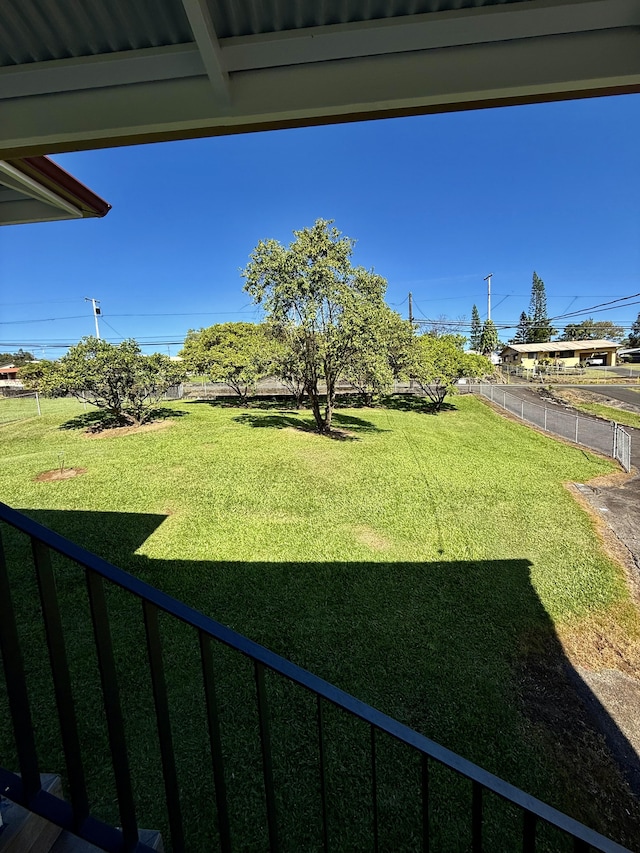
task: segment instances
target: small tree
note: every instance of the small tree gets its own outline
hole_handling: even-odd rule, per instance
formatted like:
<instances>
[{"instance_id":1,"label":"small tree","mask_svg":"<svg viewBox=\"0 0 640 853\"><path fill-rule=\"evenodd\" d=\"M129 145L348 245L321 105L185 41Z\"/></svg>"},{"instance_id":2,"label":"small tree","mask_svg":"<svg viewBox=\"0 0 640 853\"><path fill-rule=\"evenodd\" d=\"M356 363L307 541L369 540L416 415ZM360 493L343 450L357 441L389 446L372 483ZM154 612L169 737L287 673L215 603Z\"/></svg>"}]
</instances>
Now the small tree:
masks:
<instances>
[{"instance_id":1,"label":"small tree","mask_svg":"<svg viewBox=\"0 0 640 853\"><path fill-rule=\"evenodd\" d=\"M482 355L487 356L494 352L497 348L498 344L498 335L496 327L492 320L487 319L483 325L480 343L480 351Z\"/></svg>"},{"instance_id":2,"label":"small tree","mask_svg":"<svg viewBox=\"0 0 640 853\"><path fill-rule=\"evenodd\" d=\"M480 352L482 331L482 326L478 309L475 303L472 308L471 318L470 339L470 348L476 352Z\"/></svg>"},{"instance_id":3,"label":"small tree","mask_svg":"<svg viewBox=\"0 0 640 853\"><path fill-rule=\"evenodd\" d=\"M93 337L86 337L58 361L29 364L21 369L20 375L26 386L50 396L73 396L108 412L117 423L140 425L150 419L154 408L169 388L182 382L186 375L183 367L162 354L144 355L135 340L126 340L117 346Z\"/></svg>"},{"instance_id":4,"label":"small tree","mask_svg":"<svg viewBox=\"0 0 640 853\"><path fill-rule=\"evenodd\" d=\"M371 271L350 265L354 241L341 235L330 221L319 219L312 227L294 232L295 240L287 248L274 240L261 241L251 255L249 263L242 274L245 279L245 289L256 303L264 307L269 324L288 340L304 365L304 383L319 433L330 432L335 399L336 383L343 376L363 338L363 318L371 307L382 307L386 281ZM325 407L322 412L320 383L323 379L326 387Z\"/></svg>"},{"instance_id":5,"label":"small tree","mask_svg":"<svg viewBox=\"0 0 640 853\"><path fill-rule=\"evenodd\" d=\"M209 376L211 381L224 383L229 387L243 400L254 391L258 381L268 375L271 371L273 361L265 328L255 324L239 322L219 324L188 333L183 348L180 352L188 369Z\"/></svg>"},{"instance_id":6,"label":"small tree","mask_svg":"<svg viewBox=\"0 0 640 853\"><path fill-rule=\"evenodd\" d=\"M345 377L361 394L364 404L368 406L372 405L375 397L389 391L394 380L406 375L410 359L410 352L413 335L411 324L384 304L368 306L362 317L359 336L355 343L350 359L345 370Z\"/></svg>"},{"instance_id":7,"label":"small tree","mask_svg":"<svg viewBox=\"0 0 640 853\"><path fill-rule=\"evenodd\" d=\"M639 312L636 319L632 325L630 333L628 337L629 346L633 348L640 346L640 314Z\"/></svg>"},{"instance_id":8,"label":"small tree","mask_svg":"<svg viewBox=\"0 0 640 853\"><path fill-rule=\"evenodd\" d=\"M32 352L24 351L21 347L18 351L13 353L7 352L0 353L0 367L11 363L17 367L21 367L35 360Z\"/></svg>"},{"instance_id":9,"label":"small tree","mask_svg":"<svg viewBox=\"0 0 640 853\"><path fill-rule=\"evenodd\" d=\"M478 377L486 375L492 371L492 366L486 358L472 353L464 353L454 340L447 336L435 337L427 334L415 339L414 358L412 369L412 378L431 401L435 412L439 411L447 394L455 392L455 383L463 377Z\"/></svg>"},{"instance_id":10,"label":"small tree","mask_svg":"<svg viewBox=\"0 0 640 853\"><path fill-rule=\"evenodd\" d=\"M517 328L516 333L512 341L512 343L520 344L527 343L529 339L531 322L529 315L524 310L520 316L519 322Z\"/></svg>"}]
</instances>

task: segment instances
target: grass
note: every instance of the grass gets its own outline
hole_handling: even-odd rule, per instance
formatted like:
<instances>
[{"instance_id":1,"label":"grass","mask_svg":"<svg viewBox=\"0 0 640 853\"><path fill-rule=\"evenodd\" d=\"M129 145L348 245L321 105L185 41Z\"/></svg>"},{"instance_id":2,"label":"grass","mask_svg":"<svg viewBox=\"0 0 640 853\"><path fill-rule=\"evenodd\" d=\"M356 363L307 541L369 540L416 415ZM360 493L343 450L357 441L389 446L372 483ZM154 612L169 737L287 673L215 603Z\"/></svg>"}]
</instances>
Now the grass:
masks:
<instances>
[{"instance_id":1,"label":"grass","mask_svg":"<svg viewBox=\"0 0 640 853\"><path fill-rule=\"evenodd\" d=\"M615 421L621 424L640 429L640 415L614 406L603 404L588 402L576 401L572 403L573 407L585 412L608 420Z\"/></svg>"},{"instance_id":2,"label":"grass","mask_svg":"<svg viewBox=\"0 0 640 853\"><path fill-rule=\"evenodd\" d=\"M592 793L579 742L570 744L575 757L571 781L548 745L551 734L524 713L518 671L532 647L560 661L559 630L603 614L631 608L621 570L603 553L589 520L562 485L612 471L613 463L503 419L472 397L462 397L437 417L398 401L388 408L339 410L335 418L344 440L334 442L311 433L309 412L180 402L172 407L178 416L144 432L90 438L63 425L83 414L81 405L60 400L64 410L1 427L0 494L3 500L149 582L343 688L498 775L621 840L630 841L616 814L604 815ZM180 780L192 850L210 849L216 825L195 639L186 629L161 619ZM233 832L238 850L265 850L265 809L260 787L260 756L252 674L247 662L225 649L216 649L216 671ZM274 677L268 679L284 850L320 850L317 752L313 701ZM159 776L159 759L140 610L116 590L110 590L110 606L141 824L167 832ZM117 823L106 762L106 737L86 599L79 571L58 559L56 569L90 783L98 813ZM369 849L371 820L367 731L328 708L327 713L327 764L331 842L337 850ZM8 530L10 568L28 656L37 737L47 771L62 769L49 675L42 659L42 634L34 615L35 590L25 542ZM381 849L415 850L420 826L417 765L403 750L381 738L378 751ZM459 851L467 848L469 787L435 767L433 780L433 849ZM489 799L486 849L510 850L518 830L513 815ZM87 474L64 482L37 483L36 474L55 467L62 452L66 467L87 468ZM11 757L14 750L6 728L0 735L0 754ZM547 849L561 849L549 835Z\"/></svg>"}]
</instances>

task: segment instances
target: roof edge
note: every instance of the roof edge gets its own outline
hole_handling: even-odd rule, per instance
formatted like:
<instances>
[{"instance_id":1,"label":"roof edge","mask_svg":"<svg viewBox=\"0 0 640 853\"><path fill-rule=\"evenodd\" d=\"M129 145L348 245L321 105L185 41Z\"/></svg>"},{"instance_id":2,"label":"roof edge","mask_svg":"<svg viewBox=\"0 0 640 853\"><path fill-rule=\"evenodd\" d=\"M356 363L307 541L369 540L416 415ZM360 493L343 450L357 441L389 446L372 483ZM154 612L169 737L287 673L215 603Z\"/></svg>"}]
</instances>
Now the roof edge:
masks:
<instances>
[{"instance_id":1,"label":"roof edge","mask_svg":"<svg viewBox=\"0 0 640 853\"><path fill-rule=\"evenodd\" d=\"M108 213L112 206L48 157L43 155L11 159L6 161L16 169L79 208L85 217L103 217Z\"/></svg>"}]
</instances>

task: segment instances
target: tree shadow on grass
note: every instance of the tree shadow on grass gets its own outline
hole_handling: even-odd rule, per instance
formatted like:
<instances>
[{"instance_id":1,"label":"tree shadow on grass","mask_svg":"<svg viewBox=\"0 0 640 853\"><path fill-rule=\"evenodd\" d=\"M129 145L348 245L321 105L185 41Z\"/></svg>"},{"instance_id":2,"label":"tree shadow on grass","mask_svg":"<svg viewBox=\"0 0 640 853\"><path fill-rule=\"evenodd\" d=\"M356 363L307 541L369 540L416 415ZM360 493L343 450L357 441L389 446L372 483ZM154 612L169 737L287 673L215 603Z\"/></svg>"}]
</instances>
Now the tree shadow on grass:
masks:
<instances>
[{"instance_id":1,"label":"tree shadow on grass","mask_svg":"<svg viewBox=\"0 0 640 853\"><path fill-rule=\"evenodd\" d=\"M632 847L638 835L637 802L623 784L597 733L607 713L594 696L589 708L566 671L572 668L530 580L532 565L528 559L415 562L354 561L280 562L151 559L138 551L165 520L165 515L28 509L26 514L200 611L288 658L493 772ZM267 847L260 746L257 729L254 671L242 656L216 643L212 645L232 831L239 850ZM312 697L269 673L266 677L280 828L288 850L319 848L317 709ZM173 618L160 614L176 752L185 802L194 804L195 823L188 827L189 849L210 849L215 826L202 827L203 820L213 823L210 789L201 785L211 772L197 636ZM140 602L107 583L107 601L136 789L144 793L146 824L166 830L159 751ZM76 696L81 742L91 790L111 792L111 777L99 775L109 763L92 629L81 570L56 555L52 556ZM328 829L336 849L371 850L370 789L370 732L329 707L323 708L330 804ZM40 733L46 766L57 769L64 765L55 743L59 741L44 638L34 603L38 598L27 538L7 529L7 556L30 681L35 729ZM420 824L418 766L381 736L376 738L381 850L414 851ZM448 772L430 767L431 849L446 851L469 849L470 789ZM516 850L522 835L521 823L487 796L483 830L484 850ZM607 744L628 748L627 774L637 773L638 758L612 720ZM539 827L544 849L565 850L562 841ZM0 734L0 754L13 755L8 725Z\"/></svg>"},{"instance_id":2,"label":"tree shadow on grass","mask_svg":"<svg viewBox=\"0 0 640 853\"><path fill-rule=\"evenodd\" d=\"M246 412L232 419L238 423L248 425L254 428L272 428L277 429L292 428L300 431L318 434L314 420L308 417L298 417L285 411L280 410L273 414L266 414ZM338 441L354 441L359 440L359 436L353 433L370 433L387 431L379 428L369 421L356 417L334 412L332 430L323 436Z\"/></svg>"},{"instance_id":3,"label":"tree shadow on grass","mask_svg":"<svg viewBox=\"0 0 640 853\"><path fill-rule=\"evenodd\" d=\"M132 424L105 411L100 410L89 411L68 420L61 424L57 429L64 430L82 430L89 433L98 433L111 429L132 426ZM169 419L179 418L188 415L187 411L159 407L152 410L143 425L149 424Z\"/></svg>"},{"instance_id":4,"label":"tree shadow on grass","mask_svg":"<svg viewBox=\"0 0 640 853\"><path fill-rule=\"evenodd\" d=\"M457 407L451 403L443 402L438 411L435 410L434 405L428 398L411 394L397 394L383 398L381 405L387 409L402 411L407 411L435 415L449 411L456 411Z\"/></svg>"},{"instance_id":5,"label":"tree shadow on grass","mask_svg":"<svg viewBox=\"0 0 640 853\"><path fill-rule=\"evenodd\" d=\"M290 395L278 395L241 398L237 395L233 396L222 396L214 398L201 398L182 401L188 404L202 404L217 408L240 408L244 409L248 408L262 410L270 410L276 407L290 411L297 411L305 406L298 407L294 398Z\"/></svg>"}]
</instances>

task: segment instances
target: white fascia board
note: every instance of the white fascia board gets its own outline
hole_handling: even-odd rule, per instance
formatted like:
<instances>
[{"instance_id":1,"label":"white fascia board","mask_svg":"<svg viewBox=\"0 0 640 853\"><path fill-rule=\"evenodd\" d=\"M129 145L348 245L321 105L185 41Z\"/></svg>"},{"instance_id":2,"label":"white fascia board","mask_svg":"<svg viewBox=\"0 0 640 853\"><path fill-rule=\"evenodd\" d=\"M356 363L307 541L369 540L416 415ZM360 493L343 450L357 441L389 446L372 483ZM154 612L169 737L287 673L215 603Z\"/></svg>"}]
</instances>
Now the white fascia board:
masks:
<instances>
[{"instance_id":1,"label":"white fascia board","mask_svg":"<svg viewBox=\"0 0 640 853\"><path fill-rule=\"evenodd\" d=\"M555 35L640 26L640 0L532 0L528 2L433 13L357 23L319 27L254 36L217 40L204 0L182 0L196 39L196 44L186 44L12 66L0 69L0 99L193 77L207 75L217 98L223 103L229 100L231 90L229 73L286 66L498 42Z\"/></svg>"},{"instance_id":2,"label":"white fascia board","mask_svg":"<svg viewBox=\"0 0 640 853\"><path fill-rule=\"evenodd\" d=\"M230 77L231 102L214 101L207 76L6 100L2 107L3 122L0 128L0 157L9 158L33 154L192 136L203 136L326 121L408 113L424 113L465 108L620 91L640 91L640 28L619 29L388 55L235 73Z\"/></svg>"},{"instance_id":3,"label":"white fascia board","mask_svg":"<svg viewBox=\"0 0 640 853\"><path fill-rule=\"evenodd\" d=\"M79 208L25 174L10 164L0 160L0 182L20 191L31 198L65 212L68 218L82 218L82 212Z\"/></svg>"}]
</instances>

